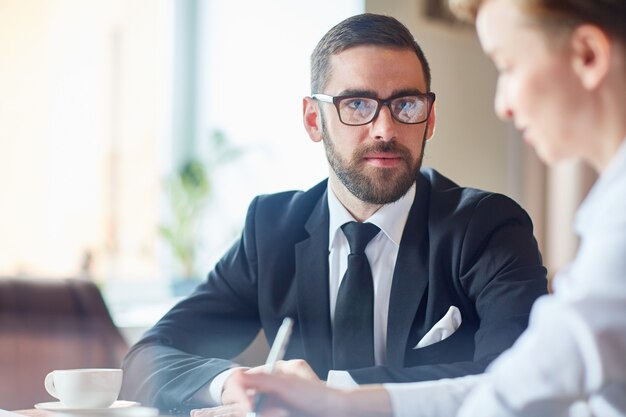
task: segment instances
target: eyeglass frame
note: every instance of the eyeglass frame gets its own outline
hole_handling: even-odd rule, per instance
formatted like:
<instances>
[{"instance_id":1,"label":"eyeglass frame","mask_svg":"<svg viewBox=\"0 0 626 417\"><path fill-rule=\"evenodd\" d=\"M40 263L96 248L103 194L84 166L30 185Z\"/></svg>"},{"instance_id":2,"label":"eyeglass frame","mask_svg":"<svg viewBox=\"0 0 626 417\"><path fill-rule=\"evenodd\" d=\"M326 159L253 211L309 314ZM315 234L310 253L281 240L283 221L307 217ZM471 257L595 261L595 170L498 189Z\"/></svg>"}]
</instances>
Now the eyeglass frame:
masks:
<instances>
[{"instance_id":1,"label":"eyeglass frame","mask_svg":"<svg viewBox=\"0 0 626 417\"><path fill-rule=\"evenodd\" d=\"M333 104L336 109L340 122L347 126L363 126L373 122L378 116L383 106L387 106L393 119L402 124L414 125L421 124L427 121L429 117L436 98L435 92L427 92L425 93L416 93L408 94L404 93L395 95L386 99L380 99L373 97L362 95L344 95L332 96L327 94L319 93L312 94L311 98L326 103ZM349 124L343 121L342 119L339 105L344 99L362 98L377 101L377 107L371 119L367 123L353 124ZM400 120L396 117L390 105L392 101L404 97L426 97L428 107L426 112L426 116L423 121L413 123Z\"/></svg>"}]
</instances>

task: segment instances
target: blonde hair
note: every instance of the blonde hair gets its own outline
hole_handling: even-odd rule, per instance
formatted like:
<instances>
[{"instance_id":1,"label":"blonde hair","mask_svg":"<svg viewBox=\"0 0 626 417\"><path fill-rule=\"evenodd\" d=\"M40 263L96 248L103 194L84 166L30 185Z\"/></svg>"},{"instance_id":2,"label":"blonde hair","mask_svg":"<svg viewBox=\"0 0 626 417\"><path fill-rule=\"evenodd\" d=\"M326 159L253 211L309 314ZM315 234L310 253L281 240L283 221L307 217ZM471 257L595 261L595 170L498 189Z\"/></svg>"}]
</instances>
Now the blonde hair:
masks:
<instances>
[{"instance_id":1,"label":"blonde hair","mask_svg":"<svg viewBox=\"0 0 626 417\"><path fill-rule=\"evenodd\" d=\"M483 1L484 0L448 0L449 7L452 12L458 19L472 23L475 22L478 11Z\"/></svg>"},{"instance_id":2,"label":"blonde hair","mask_svg":"<svg viewBox=\"0 0 626 417\"><path fill-rule=\"evenodd\" d=\"M626 25L625 21L626 11L626 0L507 0L513 5L521 10L531 19L548 29L571 28L585 23L594 25L600 28L614 39L626 45ZM450 8L457 17L463 20L474 22L481 6L486 0L448 0Z\"/></svg>"}]
</instances>

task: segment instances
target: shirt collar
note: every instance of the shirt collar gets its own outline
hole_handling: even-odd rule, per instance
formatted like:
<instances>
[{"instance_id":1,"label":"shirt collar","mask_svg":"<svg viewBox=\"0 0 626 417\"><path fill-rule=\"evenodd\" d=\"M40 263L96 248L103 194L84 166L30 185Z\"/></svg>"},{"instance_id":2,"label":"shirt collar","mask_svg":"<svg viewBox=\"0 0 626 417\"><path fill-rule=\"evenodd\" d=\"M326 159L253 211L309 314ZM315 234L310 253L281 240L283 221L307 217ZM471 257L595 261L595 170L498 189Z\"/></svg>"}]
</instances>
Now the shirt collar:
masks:
<instances>
[{"instance_id":1,"label":"shirt collar","mask_svg":"<svg viewBox=\"0 0 626 417\"><path fill-rule=\"evenodd\" d=\"M416 194L416 186L414 182L409 190L399 199L392 203L387 204L383 206L369 218L365 221L374 224L380 228L393 243L399 246L407 219ZM329 185L328 190L329 224L329 251L333 248L337 233L343 224L352 221L356 221L344 206L340 202Z\"/></svg>"},{"instance_id":2,"label":"shirt collar","mask_svg":"<svg viewBox=\"0 0 626 417\"><path fill-rule=\"evenodd\" d=\"M622 142L618 151L611 161L608 166L596 181L578 210L575 219L575 229L579 234L583 234L585 228L593 224L593 217L602 205L607 203L607 199L615 198L611 190L616 184L624 180L624 174L626 171L626 137ZM623 198L621 195L616 198Z\"/></svg>"}]
</instances>

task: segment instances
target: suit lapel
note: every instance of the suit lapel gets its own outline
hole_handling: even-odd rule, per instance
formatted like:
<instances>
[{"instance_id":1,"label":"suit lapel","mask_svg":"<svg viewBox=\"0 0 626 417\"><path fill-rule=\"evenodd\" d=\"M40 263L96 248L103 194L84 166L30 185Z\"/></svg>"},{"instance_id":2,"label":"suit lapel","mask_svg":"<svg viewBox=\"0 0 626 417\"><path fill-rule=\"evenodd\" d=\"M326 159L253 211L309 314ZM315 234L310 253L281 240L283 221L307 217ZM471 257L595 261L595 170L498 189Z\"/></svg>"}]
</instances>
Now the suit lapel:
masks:
<instances>
[{"instance_id":1,"label":"suit lapel","mask_svg":"<svg viewBox=\"0 0 626 417\"><path fill-rule=\"evenodd\" d=\"M310 237L295 245L296 271L295 271L298 289L298 315L301 319L299 323L306 359L316 372L321 375L325 375L332 365L332 334L330 320L329 289L328 276L328 240L329 216L326 191L317 204L305 226Z\"/></svg>"},{"instance_id":2,"label":"suit lapel","mask_svg":"<svg viewBox=\"0 0 626 417\"><path fill-rule=\"evenodd\" d=\"M404 356L408 338L419 305L427 288L428 278L428 212L429 186L419 174L416 183L416 193L414 202L411 208L403 234L395 267L389 303L387 338L387 365L393 367L402 367L404 363Z\"/></svg>"}]
</instances>

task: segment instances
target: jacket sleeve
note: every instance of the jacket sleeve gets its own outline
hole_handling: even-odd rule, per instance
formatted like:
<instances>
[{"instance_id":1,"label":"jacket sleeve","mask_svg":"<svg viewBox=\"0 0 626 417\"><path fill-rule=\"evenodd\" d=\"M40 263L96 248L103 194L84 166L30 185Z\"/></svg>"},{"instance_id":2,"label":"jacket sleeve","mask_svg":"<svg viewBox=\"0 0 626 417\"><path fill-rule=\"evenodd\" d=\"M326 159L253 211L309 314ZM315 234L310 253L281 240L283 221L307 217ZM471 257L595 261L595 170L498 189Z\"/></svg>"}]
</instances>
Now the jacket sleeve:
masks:
<instances>
[{"instance_id":1,"label":"jacket sleeve","mask_svg":"<svg viewBox=\"0 0 626 417\"><path fill-rule=\"evenodd\" d=\"M532 223L522 208L509 198L496 194L485 194L473 204L469 214L463 222L450 220L449 233L442 233L435 249L431 241L430 269L437 272L429 279L434 280L448 279L453 292L460 294L463 314L474 317L476 324L473 335L473 344L465 345L459 342L462 336L458 330L447 339L424 349L454 349L470 352L471 359L445 363L434 363L399 368L379 367L351 370L350 373L357 383L426 381L482 373L497 356L510 347L526 328L532 304L539 297L547 293L546 270L543 266L540 254L532 232ZM442 263L446 263L446 268L441 268Z\"/></svg>"},{"instance_id":2,"label":"jacket sleeve","mask_svg":"<svg viewBox=\"0 0 626 417\"><path fill-rule=\"evenodd\" d=\"M188 413L189 409L207 405L193 403L189 400L195 392L207 384L217 375L232 365L229 359L238 355L250 344L260 329L257 301L256 278L256 252L254 215L257 199L250 206L242 236L223 257L209 274L205 282L198 286L194 293L176 305L132 347L123 362L124 377L122 396L127 399L138 401L145 405L154 406L170 414Z\"/></svg>"}]
</instances>

